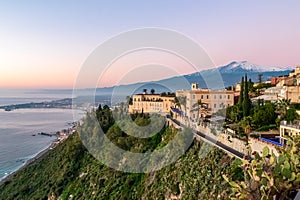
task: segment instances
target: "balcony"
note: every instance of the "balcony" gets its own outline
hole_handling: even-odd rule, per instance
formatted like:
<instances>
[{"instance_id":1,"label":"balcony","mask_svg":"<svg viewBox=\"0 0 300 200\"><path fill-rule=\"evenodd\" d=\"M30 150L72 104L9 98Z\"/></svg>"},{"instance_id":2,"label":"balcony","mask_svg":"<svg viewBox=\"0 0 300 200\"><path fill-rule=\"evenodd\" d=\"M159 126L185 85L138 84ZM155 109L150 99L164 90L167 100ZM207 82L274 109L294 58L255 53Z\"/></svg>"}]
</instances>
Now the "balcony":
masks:
<instances>
[{"instance_id":1,"label":"balcony","mask_svg":"<svg viewBox=\"0 0 300 200\"><path fill-rule=\"evenodd\" d=\"M300 126L299 121L297 121L294 123L289 123L286 121L282 121L281 120L280 125L283 126L291 128L298 129L300 130Z\"/></svg>"}]
</instances>

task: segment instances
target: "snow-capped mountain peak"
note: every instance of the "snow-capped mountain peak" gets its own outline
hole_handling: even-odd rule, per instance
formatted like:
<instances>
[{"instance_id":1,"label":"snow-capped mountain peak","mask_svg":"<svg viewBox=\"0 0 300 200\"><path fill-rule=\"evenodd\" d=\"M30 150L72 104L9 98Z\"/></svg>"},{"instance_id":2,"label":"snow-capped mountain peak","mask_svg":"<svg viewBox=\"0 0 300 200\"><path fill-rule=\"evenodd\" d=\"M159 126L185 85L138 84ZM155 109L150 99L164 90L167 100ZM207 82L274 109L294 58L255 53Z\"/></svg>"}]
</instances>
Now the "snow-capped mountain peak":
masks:
<instances>
[{"instance_id":1,"label":"snow-capped mountain peak","mask_svg":"<svg viewBox=\"0 0 300 200\"><path fill-rule=\"evenodd\" d=\"M282 71L291 70L291 68L285 67L277 67L272 66L272 67L267 66L263 66L251 63L246 61L238 62L234 61L229 64L228 65L219 67L219 71L222 73L241 72L265 72L278 71Z\"/></svg>"}]
</instances>

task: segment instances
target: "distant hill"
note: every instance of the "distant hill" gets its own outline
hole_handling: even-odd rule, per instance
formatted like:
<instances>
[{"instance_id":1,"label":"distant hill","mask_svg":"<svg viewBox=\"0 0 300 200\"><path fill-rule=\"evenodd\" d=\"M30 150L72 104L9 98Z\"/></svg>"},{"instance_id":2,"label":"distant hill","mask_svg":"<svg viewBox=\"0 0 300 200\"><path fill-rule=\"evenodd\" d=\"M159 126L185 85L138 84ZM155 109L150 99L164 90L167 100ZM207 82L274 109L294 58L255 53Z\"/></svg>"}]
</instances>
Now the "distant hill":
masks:
<instances>
[{"instance_id":1,"label":"distant hill","mask_svg":"<svg viewBox=\"0 0 300 200\"><path fill-rule=\"evenodd\" d=\"M244 61L240 62L232 62L227 65L190 74L172 77L158 81L146 82L141 82L132 84L115 86L113 87L82 89L74 96L81 97L76 99L76 104L81 105L91 101L91 97L95 95L95 105L101 104L105 104L110 106L125 101L127 96L138 93L142 93L143 89L147 89L148 93L154 88L155 93L170 92L174 92L177 90L190 89L191 83L198 83L200 87L206 87L216 89L222 88L233 85L240 82L242 76L247 74L249 79L250 79L254 82L258 82L258 75L262 74L263 80L268 80L273 77L288 75L292 69L287 67L271 67L263 66ZM38 94L66 94L71 96L73 91L70 89L68 90L42 90L34 91Z\"/></svg>"},{"instance_id":2,"label":"distant hill","mask_svg":"<svg viewBox=\"0 0 300 200\"><path fill-rule=\"evenodd\" d=\"M205 84L204 78L210 83L214 83L217 75L219 74L223 79L222 86L226 87L229 86L234 85L240 81L242 76L246 74L252 81L257 82L258 80L258 75L261 74L264 81L268 80L272 77L287 75L291 72L292 69L287 67L275 67L263 66L251 63L246 61L239 62L235 62L235 61L223 66L190 74L179 76L169 78L157 81L149 82L144 82L126 85L116 86L117 87L99 88L97 90L97 94L110 94L114 92L117 93L131 94L134 93L141 93L145 87L149 91L153 88L156 92L173 91L190 88L189 84L196 82L199 84L199 87L207 87L207 84Z\"/></svg>"},{"instance_id":3,"label":"distant hill","mask_svg":"<svg viewBox=\"0 0 300 200\"><path fill-rule=\"evenodd\" d=\"M218 69L220 72L221 73L238 73L263 72L280 72L288 70L292 70L286 67L271 67L263 66L251 63L246 61L238 62L234 61L229 64L228 65L219 67Z\"/></svg>"}]
</instances>

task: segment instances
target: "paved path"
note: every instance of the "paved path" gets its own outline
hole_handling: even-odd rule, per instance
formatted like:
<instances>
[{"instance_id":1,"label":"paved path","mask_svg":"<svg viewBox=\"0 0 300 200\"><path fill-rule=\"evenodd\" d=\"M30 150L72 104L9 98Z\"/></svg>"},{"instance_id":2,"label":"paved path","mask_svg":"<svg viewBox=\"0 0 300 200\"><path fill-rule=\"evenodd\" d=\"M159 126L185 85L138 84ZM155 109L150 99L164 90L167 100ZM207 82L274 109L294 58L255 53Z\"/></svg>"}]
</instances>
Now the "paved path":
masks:
<instances>
[{"instance_id":1,"label":"paved path","mask_svg":"<svg viewBox=\"0 0 300 200\"><path fill-rule=\"evenodd\" d=\"M207 142L207 141L213 145L219 148L227 153L229 153L238 158L243 159L246 155L220 142L205 134L201 132L197 131L193 129L193 133L201 137L201 139ZM179 122L179 121L168 116L166 117L171 120L177 125L181 127L187 127Z\"/></svg>"}]
</instances>

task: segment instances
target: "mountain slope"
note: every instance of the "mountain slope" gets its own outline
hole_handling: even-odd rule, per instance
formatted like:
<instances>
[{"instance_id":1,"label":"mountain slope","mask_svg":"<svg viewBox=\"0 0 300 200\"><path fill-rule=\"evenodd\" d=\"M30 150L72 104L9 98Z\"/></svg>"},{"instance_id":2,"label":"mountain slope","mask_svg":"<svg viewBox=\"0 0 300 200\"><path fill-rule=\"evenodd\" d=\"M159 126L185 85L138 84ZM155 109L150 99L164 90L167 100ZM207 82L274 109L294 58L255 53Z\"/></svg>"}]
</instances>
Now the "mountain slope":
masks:
<instances>
[{"instance_id":1,"label":"mountain slope","mask_svg":"<svg viewBox=\"0 0 300 200\"><path fill-rule=\"evenodd\" d=\"M232 62L225 66L221 66L217 68L202 71L198 73L195 73L188 75L183 76L191 83L194 82L198 82L200 87L205 87L209 84L205 84L205 80L212 83L220 76L223 82L222 85L224 87L234 85L240 82L242 76L247 74L248 78L254 82L258 82L258 75L261 74L264 81L268 80L272 77L282 76L284 75L288 75L291 70L290 68L280 67L266 67L254 64L244 61L240 62Z\"/></svg>"},{"instance_id":2,"label":"mountain slope","mask_svg":"<svg viewBox=\"0 0 300 200\"><path fill-rule=\"evenodd\" d=\"M21 199L58 199L60 196L63 200L72 197L75 199L163 199L180 195L184 199L226 199L227 195L225 191L229 187L225 181L221 178L221 173L232 174L237 171L237 163L232 161L226 154L217 149L213 149L206 157L201 158L200 146L209 144L196 141L184 156L175 163L151 174L133 174L116 171L103 165L93 158L87 151L82 144L77 134L74 134L56 148L51 151L39 161L32 164L18 172L11 180L6 182L0 186L0 200Z\"/></svg>"},{"instance_id":3,"label":"mountain slope","mask_svg":"<svg viewBox=\"0 0 300 200\"><path fill-rule=\"evenodd\" d=\"M237 84L241 79L243 75L247 74L249 79L250 79L254 82L258 82L258 75L262 73L262 78L264 81L268 80L272 77L287 75L291 72L291 68L283 67L267 67L250 63L245 61L240 62L232 62L225 66L221 66L216 68L185 75L173 77L157 81L149 82L144 82L126 85L117 86L108 88L97 88L97 94L104 94L113 93L114 90L121 91L125 94L137 93L141 93L145 87L149 92L152 87L157 92L174 91L184 89L190 89L190 84L196 82L199 84L199 87L208 87L216 82L216 77L223 82L216 87L225 87Z\"/></svg>"},{"instance_id":4,"label":"mountain slope","mask_svg":"<svg viewBox=\"0 0 300 200\"><path fill-rule=\"evenodd\" d=\"M263 66L244 61L238 62L234 61L229 64L228 65L219 67L218 69L220 72L221 73L229 73L240 72L244 73L255 72L280 72L292 69L285 67L271 67Z\"/></svg>"}]
</instances>

